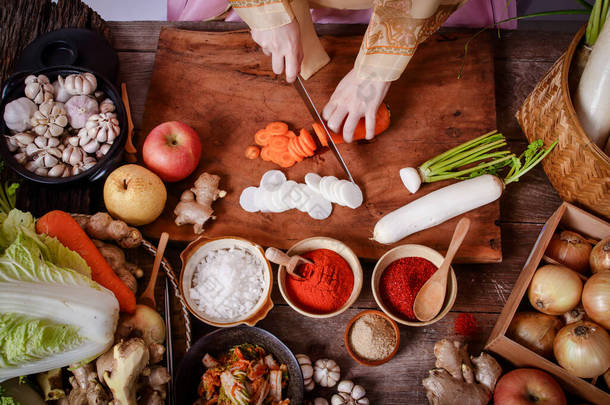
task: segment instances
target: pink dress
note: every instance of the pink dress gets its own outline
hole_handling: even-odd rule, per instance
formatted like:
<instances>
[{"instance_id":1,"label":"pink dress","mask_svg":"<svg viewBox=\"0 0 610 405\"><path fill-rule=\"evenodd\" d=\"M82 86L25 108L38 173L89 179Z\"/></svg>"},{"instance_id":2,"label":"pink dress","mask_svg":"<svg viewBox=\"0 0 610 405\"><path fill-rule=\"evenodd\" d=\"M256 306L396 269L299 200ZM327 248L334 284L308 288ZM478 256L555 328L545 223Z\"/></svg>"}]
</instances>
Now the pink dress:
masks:
<instances>
[{"instance_id":1,"label":"pink dress","mask_svg":"<svg viewBox=\"0 0 610 405\"><path fill-rule=\"evenodd\" d=\"M489 26L495 22L516 16L516 1L511 1L508 8L506 0L470 0L453 14L445 23L445 27L482 27ZM229 7L227 0L168 0L168 10L167 15L169 21L201 21L216 17L224 13ZM371 10L351 10L313 9L312 16L315 23L341 23L345 24L354 23L368 23L371 15ZM517 20L507 23L501 24L502 29L517 29ZM229 21L241 21L235 12L230 11L224 20Z\"/></svg>"}]
</instances>

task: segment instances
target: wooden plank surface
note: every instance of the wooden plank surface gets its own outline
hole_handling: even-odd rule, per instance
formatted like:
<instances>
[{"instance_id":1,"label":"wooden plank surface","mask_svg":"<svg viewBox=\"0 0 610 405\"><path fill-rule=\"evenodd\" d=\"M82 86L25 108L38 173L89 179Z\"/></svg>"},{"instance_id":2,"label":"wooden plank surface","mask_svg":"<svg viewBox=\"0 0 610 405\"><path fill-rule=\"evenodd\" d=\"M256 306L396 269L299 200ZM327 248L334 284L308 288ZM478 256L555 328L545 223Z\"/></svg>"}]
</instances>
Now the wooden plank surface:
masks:
<instances>
[{"instance_id":1,"label":"wooden plank surface","mask_svg":"<svg viewBox=\"0 0 610 405\"><path fill-rule=\"evenodd\" d=\"M489 36L482 36L474 43L461 80L457 78L457 68L468 34L455 34L449 39L436 35L421 44L402 78L393 84L386 101L393 112L390 129L369 144L340 145L340 149L355 179L365 193L365 204L356 210L335 205L331 216L322 222L296 210L275 214L248 213L239 207L239 195L246 187L258 184L263 173L278 166L260 159L248 162L243 155L244 148L253 142L253 134L269 122L279 120L288 121L293 128L311 128L311 116L291 85L280 80L270 71L270 61L257 50L247 32L209 33L168 28L161 31L144 116L142 136L163 121L176 120L188 123L200 134L203 147L203 157L194 175L184 181L168 185L168 199L164 213L156 222L143 228L145 235L156 238L163 231L169 232L173 240L191 241L196 237L189 226L175 226L173 210L181 194L204 171L221 175L221 187L229 191L228 196L213 205L218 220L206 224L205 237L237 235L263 245L287 249L298 240L323 235L343 240L359 257L378 258L391 247L370 240L373 226L382 216L412 200L448 184L441 182L425 187L415 196L406 191L397 173L400 168L417 165L457 144L495 128L495 115L492 54ZM461 262L497 262L501 260L500 231L495 223L499 218L499 201L465 214L472 220L472 228L459 251L457 260ZM333 61L306 83L312 97L321 108L328 99L330 89L351 69L361 41L360 37L325 37L321 40ZM307 172L346 177L331 153L326 151L285 170L287 178L301 182ZM448 246L457 218L435 228L420 232L399 242L425 244L443 252Z\"/></svg>"}]
</instances>

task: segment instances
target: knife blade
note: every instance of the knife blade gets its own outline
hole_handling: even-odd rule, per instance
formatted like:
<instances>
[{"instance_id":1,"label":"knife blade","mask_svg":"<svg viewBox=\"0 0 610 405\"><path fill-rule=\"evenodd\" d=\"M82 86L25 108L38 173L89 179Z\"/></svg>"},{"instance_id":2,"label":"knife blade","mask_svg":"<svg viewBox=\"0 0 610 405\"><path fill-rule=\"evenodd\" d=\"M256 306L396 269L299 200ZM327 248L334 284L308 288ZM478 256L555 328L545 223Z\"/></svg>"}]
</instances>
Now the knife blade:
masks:
<instances>
[{"instance_id":1,"label":"knife blade","mask_svg":"<svg viewBox=\"0 0 610 405\"><path fill-rule=\"evenodd\" d=\"M345 172L350 181L355 184L355 182L344 160L332 138L329 130L325 122L322 118L304 85L300 76L298 76L294 83L294 86L304 102L310 113L316 122L321 125L325 132L328 140L328 146L337 159L340 165Z\"/></svg>"}]
</instances>

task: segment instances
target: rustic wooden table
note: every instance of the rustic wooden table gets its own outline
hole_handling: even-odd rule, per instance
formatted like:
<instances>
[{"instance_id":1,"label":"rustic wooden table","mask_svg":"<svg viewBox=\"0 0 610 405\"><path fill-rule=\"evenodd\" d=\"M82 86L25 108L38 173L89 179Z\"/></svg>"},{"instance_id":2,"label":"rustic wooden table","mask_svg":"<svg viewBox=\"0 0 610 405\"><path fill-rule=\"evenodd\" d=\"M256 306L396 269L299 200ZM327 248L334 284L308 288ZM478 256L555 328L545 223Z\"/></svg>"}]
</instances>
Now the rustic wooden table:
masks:
<instances>
[{"instance_id":1,"label":"rustic wooden table","mask_svg":"<svg viewBox=\"0 0 610 405\"><path fill-rule=\"evenodd\" d=\"M342 377L354 379L367 389L372 404L422 404L427 402L420 382L434 363L433 344L443 337L465 339L454 334L454 320L462 312L474 313L479 327L475 336L467 339L472 351L476 353L481 350L544 223L561 202L541 168L536 168L522 181L512 186L501 200L501 223L504 261L500 264L455 266L459 288L458 296L452 311L445 319L429 327L421 328L401 327L401 347L396 357L385 365L372 368L361 366L351 360L343 346L343 331L349 319L362 310L376 307L369 283L365 283L360 297L353 307L340 316L327 320L315 320L299 315L284 302L276 286L273 292L275 307L259 325L278 336L296 353L308 353L314 358L329 357L337 360L342 368ZM502 33L501 38L495 38L495 71L497 126L500 131L504 132L515 150L523 149L526 143L514 117L516 110L541 77L567 47L571 38L569 33L522 31ZM217 23L110 22L109 25L115 47L120 57L120 78L128 87L136 129L140 126L160 28L170 26L200 30L221 30L241 28L235 25ZM36 215L53 207L78 212L93 212L101 207L101 184L94 184L90 189L74 188L58 193L50 189L25 184L19 200L21 208L32 210ZM327 26L319 28L323 33L337 35L362 33L363 28L359 26L341 27ZM177 272L180 267L178 254L184 246L176 245L169 248L168 257ZM179 334L180 330L175 330L176 362L182 357L184 343ZM212 329L194 320L194 334L198 336ZM364 263L365 279L369 280L374 263Z\"/></svg>"}]
</instances>

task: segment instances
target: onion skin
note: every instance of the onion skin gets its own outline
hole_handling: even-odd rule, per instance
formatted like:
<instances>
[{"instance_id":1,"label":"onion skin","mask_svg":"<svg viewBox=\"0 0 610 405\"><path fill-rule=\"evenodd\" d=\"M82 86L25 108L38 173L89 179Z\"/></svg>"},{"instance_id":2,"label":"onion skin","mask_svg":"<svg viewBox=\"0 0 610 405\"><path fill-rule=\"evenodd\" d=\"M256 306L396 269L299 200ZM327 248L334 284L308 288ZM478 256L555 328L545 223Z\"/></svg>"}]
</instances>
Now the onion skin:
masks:
<instances>
[{"instance_id":1,"label":"onion skin","mask_svg":"<svg viewBox=\"0 0 610 405\"><path fill-rule=\"evenodd\" d=\"M557 317L533 311L527 312L520 312L515 315L507 331L507 336L513 340L540 355L547 358L551 358L553 354L553 343L557 333L563 326L563 322Z\"/></svg>"},{"instance_id":2,"label":"onion skin","mask_svg":"<svg viewBox=\"0 0 610 405\"><path fill-rule=\"evenodd\" d=\"M607 370L610 365L610 337L606 331L599 325L595 323L587 321L581 321L566 326L560 330L556 337L554 344L554 354L558 364L577 377L586 378L593 378L603 374Z\"/></svg>"},{"instance_id":3,"label":"onion skin","mask_svg":"<svg viewBox=\"0 0 610 405\"><path fill-rule=\"evenodd\" d=\"M555 265L546 265L539 268L534 275L528 289L528 297L531 304L536 310L549 315L561 315L573 309L579 304L582 291L582 282L578 274L566 267Z\"/></svg>"},{"instance_id":4,"label":"onion skin","mask_svg":"<svg viewBox=\"0 0 610 405\"><path fill-rule=\"evenodd\" d=\"M568 231L563 231L558 235L554 235L545 251L545 255L573 270L583 274L587 272L589 265L589 259L592 248L592 245L586 239L576 232Z\"/></svg>"},{"instance_id":5,"label":"onion skin","mask_svg":"<svg viewBox=\"0 0 610 405\"><path fill-rule=\"evenodd\" d=\"M596 244L593 248L590 255L589 259L589 263L592 273L596 273L604 271L610 271L610 237L607 237Z\"/></svg>"},{"instance_id":6,"label":"onion skin","mask_svg":"<svg viewBox=\"0 0 610 405\"><path fill-rule=\"evenodd\" d=\"M588 279L583 289L582 298L583 306L588 317L605 328L610 330L610 271L606 271L595 274Z\"/></svg>"}]
</instances>

